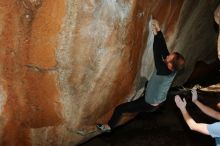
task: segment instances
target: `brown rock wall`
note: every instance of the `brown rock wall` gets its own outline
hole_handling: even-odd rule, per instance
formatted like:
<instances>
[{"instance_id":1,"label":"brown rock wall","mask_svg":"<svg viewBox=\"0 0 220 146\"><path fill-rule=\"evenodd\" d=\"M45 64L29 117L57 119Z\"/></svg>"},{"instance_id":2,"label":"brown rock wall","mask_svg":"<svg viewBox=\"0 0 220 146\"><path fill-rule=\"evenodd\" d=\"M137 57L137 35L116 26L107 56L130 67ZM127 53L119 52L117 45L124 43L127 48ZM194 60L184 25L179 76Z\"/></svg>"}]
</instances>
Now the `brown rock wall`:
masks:
<instances>
[{"instance_id":1,"label":"brown rock wall","mask_svg":"<svg viewBox=\"0 0 220 146\"><path fill-rule=\"evenodd\" d=\"M3 98L7 98L4 105L4 110L2 111L2 115L5 119L3 123L2 131L1 145L32 145L30 139L30 128L37 128L45 126L54 126L60 124L62 117L59 113L61 112L61 106L58 100L59 92L55 81L57 77L57 73L52 70L56 63L54 53L56 38L56 32L58 34L59 24L53 23L47 25L47 29L42 30L38 25L44 25L45 19L50 18L51 12L44 13L40 7L47 9L51 6L53 8L53 1L44 2L41 6L41 1L17 1L9 0L11 1L6 1L1 5L2 17L2 28L0 41L1 43L1 78L3 81L2 87L6 93ZM38 9L40 9L39 13L45 17L39 17L37 14ZM55 5L55 8L61 5ZM59 20L58 16L55 20ZM62 14L60 10L59 14Z\"/></svg>"},{"instance_id":2,"label":"brown rock wall","mask_svg":"<svg viewBox=\"0 0 220 146\"><path fill-rule=\"evenodd\" d=\"M195 62L200 59L209 62L215 55L216 35L212 27L212 19L214 8L218 2L173 0L169 1L139 0L123 0L119 1L115 0L61 0L57 1L49 0L1 0L0 5L0 125L0 145L45 146L54 145L75 145L98 134L98 132L94 132L96 122L107 122L115 106L122 102L129 101L136 92L139 85L141 77L149 78L153 68L152 45L153 37L148 25L152 15L159 20L170 50L177 50L184 54L187 60L187 70L176 79L176 84L182 84L191 73ZM78 129L93 133L84 136L78 135ZM202 39L198 39L201 33L205 34Z\"/></svg>"}]
</instances>

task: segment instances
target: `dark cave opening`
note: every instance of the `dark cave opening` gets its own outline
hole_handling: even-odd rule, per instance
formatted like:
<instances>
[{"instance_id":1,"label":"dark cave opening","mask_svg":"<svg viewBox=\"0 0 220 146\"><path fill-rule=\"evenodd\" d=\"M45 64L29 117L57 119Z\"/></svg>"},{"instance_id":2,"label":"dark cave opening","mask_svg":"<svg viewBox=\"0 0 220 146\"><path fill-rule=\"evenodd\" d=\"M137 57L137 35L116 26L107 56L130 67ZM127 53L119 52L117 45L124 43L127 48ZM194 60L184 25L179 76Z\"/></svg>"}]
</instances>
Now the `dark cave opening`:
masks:
<instances>
[{"instance_id":1,"label":"dark cave opening","mask_svg":"<svg viewBox=\"0 0 220 146\"><path fill-rule=\"evenodd\" d=\"M202 61L198 61L195 66L195 68L192 73L190 77L188 79L186 83L184 83L184 86L188 87L192 87L197 84L201 85L202 86L206 86L204 87L211 85L216 84L220 82L220 61L218 60L213 62L209 64L208 64Z\"/></svg>"}]
</instances>

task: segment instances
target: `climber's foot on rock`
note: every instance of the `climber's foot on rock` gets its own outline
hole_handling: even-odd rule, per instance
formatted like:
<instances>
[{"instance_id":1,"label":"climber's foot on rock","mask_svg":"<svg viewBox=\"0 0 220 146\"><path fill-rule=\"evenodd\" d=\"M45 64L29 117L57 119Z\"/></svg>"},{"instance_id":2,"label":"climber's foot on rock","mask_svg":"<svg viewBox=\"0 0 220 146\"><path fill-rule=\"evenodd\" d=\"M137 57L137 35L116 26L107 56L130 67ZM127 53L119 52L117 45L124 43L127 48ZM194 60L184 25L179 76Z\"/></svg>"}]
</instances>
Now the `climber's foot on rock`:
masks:
<instances>
[{"instance_id":1,"label":"climber's foot on rock","mask_svg":"<svg viewBox=\"0 0 220 146\"><path fill-rule=\"evenodd\" d=\"M96 125L99 130L103 132L111 132L111 127L109 125L105 124L98 124Z\"/></svg>"}]
</instances>

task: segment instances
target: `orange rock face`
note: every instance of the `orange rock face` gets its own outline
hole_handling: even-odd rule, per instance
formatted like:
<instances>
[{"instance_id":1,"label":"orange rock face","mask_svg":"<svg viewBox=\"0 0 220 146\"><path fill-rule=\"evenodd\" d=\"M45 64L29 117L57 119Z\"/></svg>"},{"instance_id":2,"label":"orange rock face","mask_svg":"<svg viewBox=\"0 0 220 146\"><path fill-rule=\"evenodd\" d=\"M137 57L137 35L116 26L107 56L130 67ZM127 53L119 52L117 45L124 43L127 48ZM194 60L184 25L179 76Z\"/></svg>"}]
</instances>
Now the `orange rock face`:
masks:
<instances>
[{"instance_id":1,"label":"orange rock face","mask_svg":"<svg viewBox=\"0 0 220 146\"><path fill-rule=\"evenodd\" d=\"M175 50L183 53L187 60L186 71L175 80L176 84L181 84L185 82L191 73L195 63L198 60L210 61L216 54L216 34L213 27L213 14L217 1L210 2L206 1L200 2L179 0L163 1L156 2L149 0L123 0L119 1L115 0L61 0L57 1L51 0L1 0L0 5L0 124L0 145L7 146L33 146L37 145L48 146L75 145L98 134L95 130L95 122L107 122L115 106L122 102L129 101L133 95L137 92L141 77L149 78L153 69L152 47L153 36L148 26L151 15L158 19L167 40L170 51ZM83 136L77 132L82 129L87 134Z\"/></svg>"}]
</instances>

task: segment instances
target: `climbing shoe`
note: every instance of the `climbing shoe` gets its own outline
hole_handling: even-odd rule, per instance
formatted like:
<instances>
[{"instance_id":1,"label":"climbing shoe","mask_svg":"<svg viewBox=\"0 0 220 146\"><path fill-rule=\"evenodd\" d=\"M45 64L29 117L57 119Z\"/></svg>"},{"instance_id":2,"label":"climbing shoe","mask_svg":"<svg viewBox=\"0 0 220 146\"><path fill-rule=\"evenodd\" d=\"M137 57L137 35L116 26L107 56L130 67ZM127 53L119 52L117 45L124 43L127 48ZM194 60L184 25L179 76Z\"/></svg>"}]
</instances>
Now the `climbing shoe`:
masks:
<instances>
[{"instance_id":1,"label":"climbing shoe","mask_svg":"<svg viewBox=\"0 0 220 146\"><path fill-rule=\"evenodd\" d=\"M96 126L100 131L105 132L111 132L111 128L106 126L107 125L101 124L97 124Z\"/></svg>"}]
</instances>

